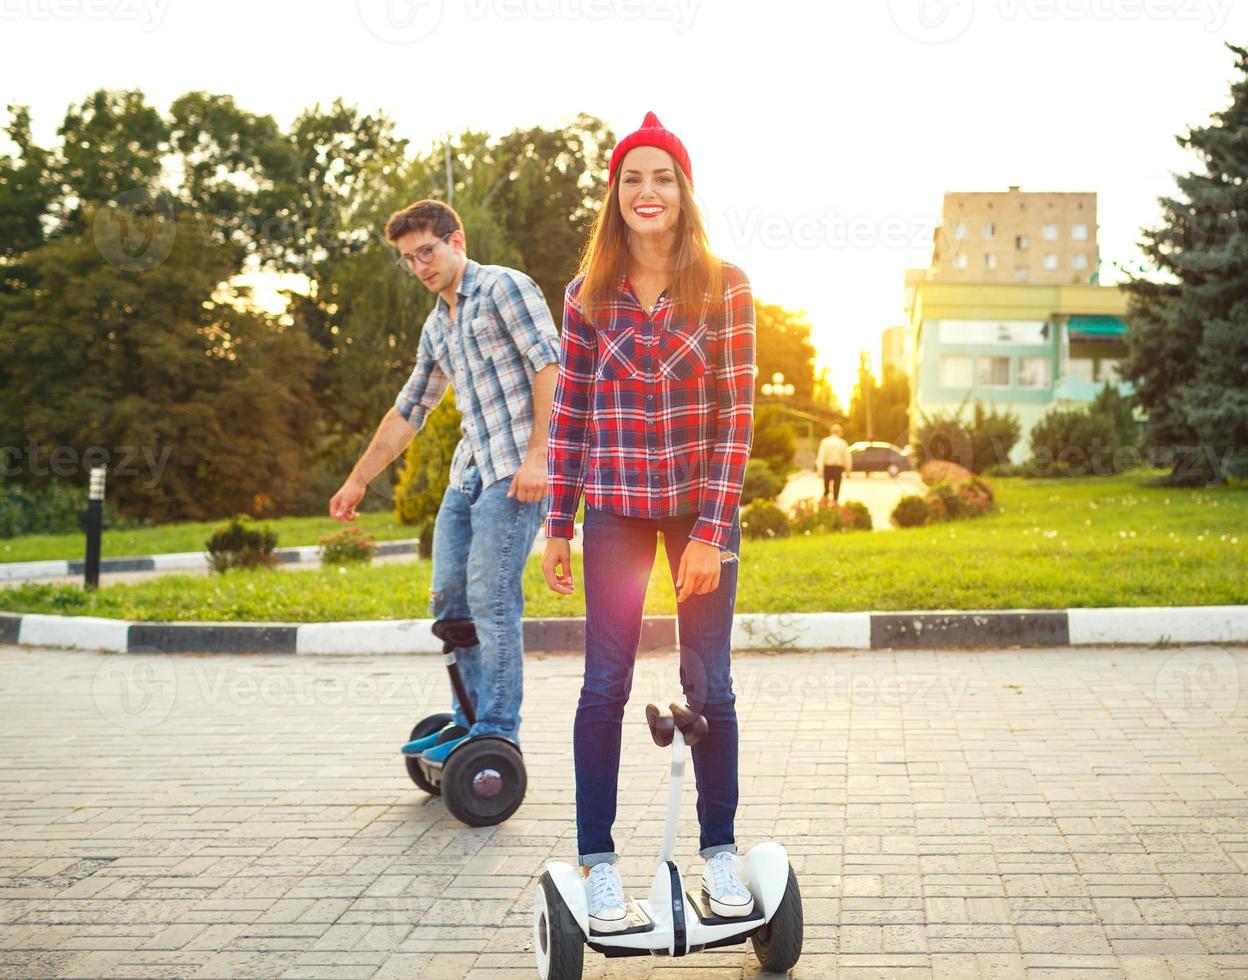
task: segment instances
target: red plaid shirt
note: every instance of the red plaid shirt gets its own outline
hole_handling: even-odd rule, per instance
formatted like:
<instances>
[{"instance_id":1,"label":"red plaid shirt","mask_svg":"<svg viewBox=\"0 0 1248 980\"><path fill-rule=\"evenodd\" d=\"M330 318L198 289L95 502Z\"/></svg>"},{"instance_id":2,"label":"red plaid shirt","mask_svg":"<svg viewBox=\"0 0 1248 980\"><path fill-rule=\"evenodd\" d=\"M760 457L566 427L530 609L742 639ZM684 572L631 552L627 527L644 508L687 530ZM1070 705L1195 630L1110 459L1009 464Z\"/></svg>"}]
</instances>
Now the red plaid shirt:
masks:
<instances>
[{"instance_id":1,"label":"red plaid shirt","mask_svg":"<svg viewBox=\"0 0 1248 980\"><path fill-rule=\"evenodd\" d=\"M565 295L559 376L550 420L548 448L549 505L545 535L570 539L582 491L590 507L651 519L683 513L699 514L690 537L724 549L739 500L753 435L755 316L752 292L744 272L724 262L722 309L696 317L664 291L651 315L644 311L626 278L602 314L600 327L587 322L577 304L582 278L573 279Z\"/></svg>"}]
</instances>

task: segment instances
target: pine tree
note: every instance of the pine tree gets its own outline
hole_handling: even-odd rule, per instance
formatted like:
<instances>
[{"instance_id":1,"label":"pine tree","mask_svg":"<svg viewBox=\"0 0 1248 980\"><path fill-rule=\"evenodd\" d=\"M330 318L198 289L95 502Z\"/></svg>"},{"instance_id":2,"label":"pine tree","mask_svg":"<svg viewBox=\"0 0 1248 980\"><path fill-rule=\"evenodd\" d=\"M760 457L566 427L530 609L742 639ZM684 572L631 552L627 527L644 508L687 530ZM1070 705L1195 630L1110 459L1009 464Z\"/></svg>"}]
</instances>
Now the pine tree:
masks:
<instances>
[{"instance_id":1,"label":"pine tree","mask_svg":"<svg viewBox=\"0 0 1248 980\"><path fill-rule=\"evenodd\" d=\"M1130 295L1129 353L1124 365L1124 376L1134 383L1136 401L1148 414L1147 447L1155 454L1161 450L1173 465L1172 480L1182 483L1210 483L1248 475L1248 49L1229 45L1242 76L1232 86L1231 107L1213 115L1211 125L1191 130L1177 142L1197 155L1204 168L1175 178L1183 199L1160 198L1164 218L1160 227L1146 231L1141 247L1165 281L1134 278L1123 287Z\"/></svg>"}]
</instances>

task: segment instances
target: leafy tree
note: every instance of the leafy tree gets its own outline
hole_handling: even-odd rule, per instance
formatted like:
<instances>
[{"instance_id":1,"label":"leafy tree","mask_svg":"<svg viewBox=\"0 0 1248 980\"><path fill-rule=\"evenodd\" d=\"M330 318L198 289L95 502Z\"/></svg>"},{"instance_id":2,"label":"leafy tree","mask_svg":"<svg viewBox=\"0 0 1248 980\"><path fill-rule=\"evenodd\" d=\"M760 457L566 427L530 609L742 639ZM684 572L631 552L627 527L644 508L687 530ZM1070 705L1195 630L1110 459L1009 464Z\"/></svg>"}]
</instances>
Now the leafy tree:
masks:
<instances>
[{"instance_id":1,"label":"leafy tree","mask_svg":"<svg viewBox=\"0 0 1248 980\"><path fill-rule=\"evenodd\" d=\"M812 326L804 313L787 309L779 305L762 303L755 300L756 328L756 345L759 383L766 382L777 372L783 373L786 382L794 386L794 400L809 401L813 399L816 377L814 362L816 352L811 339Z\"/></svg>"},{"instance_id":2,"label":"leafy tree","mask_svg":"<svg viewBox=\"0 0 1248 980\"><path fill-rule=\"evenodd\" d=\"M1175 178L1183 198L1160 198L1163 215L1161 226L1144 232L1141 248L1164 279L1133 278L1122 287L1130 294L1128 353L1122 374L1135 384L1135 398L1148 414L1147 446L1175 451L1174 482L1206 483L1248 476L1248 184L1243 177L1248 170L1248 49L1228 44L1241 75L1232 86L1232 106L1213 115L1213 122L1177 138L1180 145L1198 155L1202 168Z\"/></svg>"},{"instance_id":3,"label":"leafy tree","mask_svg":"<svg viewBox=\"0 0 1248 980\"><path fill-rule=\"evenodd\" d=\"M49 177L51 154L36 144L32 138L29 108L9 105L8 110L10 118L4 129L6 136L17 148L17 156L0 155L0 270L6 270L3 279L13 281L13 276L6 269L24 253L40 245L44 238L43 220L51 206L54 188ZM0 281L0 290L7 287Z\"/></svg>"},{"instance_id":4,"label":"leafy tree","mask_svg":"<svg viewBox=\"0 0 1248 980\"><path fill-rule=\"evenodd\" d=\"M289 508L298 491L313 405L308 380L314 354L301 336L249 311L239 297L222 292L221 285L237 269L237 256L209 243L196 217L181 220L167 258L151 269L135 270L111 265L92 233L63 234L26 258L40 288L0 296L0 363L21 363L0 392L0 445L67 447L79 459L93 446L107 451L114 467L108 494L127 514L160 520L209 518L252 509L258 494L268 495L279 509ZM25 482L36 487L49 485L45 458L24 470ZM84 224L94 227L94 215L83 213Z\"/></svg>"},{"instance_id":5,"label":"leafy tree","mask_svg":"<svg viewBox=\"0 0 1248 980\"><path fill-rule=\"evenodd\" d=\"M848 441L884 441L903 446L909 439L909 383L906 376L892 367L885 368L883 380L878 382L871 368L869 353L862 351L860 355L857 379L851 398L846 431Z\"/></svg>"}]
</instances>

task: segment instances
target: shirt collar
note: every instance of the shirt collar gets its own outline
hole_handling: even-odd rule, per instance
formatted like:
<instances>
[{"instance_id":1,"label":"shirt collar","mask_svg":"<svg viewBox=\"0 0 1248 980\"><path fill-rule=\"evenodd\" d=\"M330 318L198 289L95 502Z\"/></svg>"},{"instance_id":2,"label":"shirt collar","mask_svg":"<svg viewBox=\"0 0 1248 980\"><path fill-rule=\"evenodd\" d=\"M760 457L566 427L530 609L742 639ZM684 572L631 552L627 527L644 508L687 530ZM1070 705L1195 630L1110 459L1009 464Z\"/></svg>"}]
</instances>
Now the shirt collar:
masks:
<instances>
[{"instance_id":1,"label":"shirt collar","mask_svg":"<svg viewBox=\"0 0 1248 980\"><path fill-rule=\"evenodd\" d=\"M479 285L479 276L480 264L468 258L465 264L461 280L456 292L458 297L467 298L474 294ZM449 309L442 297L438 296L436 303L437 310L449 316Z\"/></svg>"}]
</instances>

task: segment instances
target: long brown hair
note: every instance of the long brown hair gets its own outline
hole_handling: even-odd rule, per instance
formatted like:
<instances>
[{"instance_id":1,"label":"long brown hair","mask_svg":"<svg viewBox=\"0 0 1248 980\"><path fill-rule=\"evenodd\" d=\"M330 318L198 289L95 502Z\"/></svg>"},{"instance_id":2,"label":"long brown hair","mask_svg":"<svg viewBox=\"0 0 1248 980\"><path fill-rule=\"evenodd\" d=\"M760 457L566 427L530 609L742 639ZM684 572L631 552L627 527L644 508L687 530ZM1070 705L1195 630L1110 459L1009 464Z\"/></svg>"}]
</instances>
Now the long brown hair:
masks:
<instances>
[{"instance_id":1,"label":"long brown hair","mask_svg":"<svg viewBox=\"0 0 1248 980\"><path fill-rule=\"evenodd\" d=\"M667 257L671 274L668 289L671 298L682 302L688 310L714 312L722 305L722 277L720 260L711 253L703 219L692 193L692 186L680 166L673 166L681 201L676 232L676 243L672 254ZM605 198L581 257L579 272L584 278L576 301L582 315L592 323L614 292L621 277L629 273L630 257L627 225L621 212L619 197L620 168L608 187Z\"/></svg>"}]
</instances>

